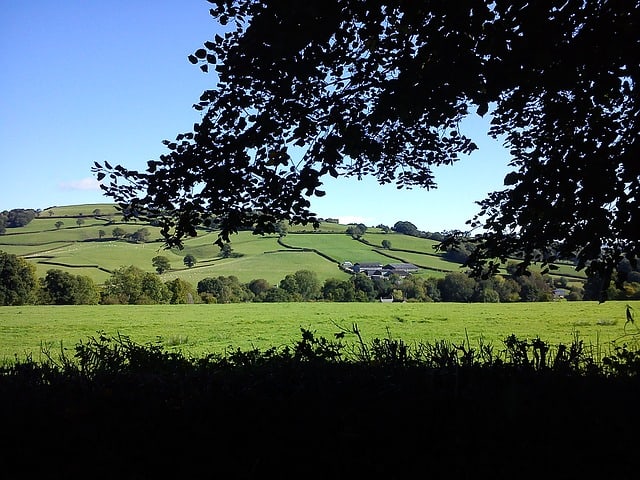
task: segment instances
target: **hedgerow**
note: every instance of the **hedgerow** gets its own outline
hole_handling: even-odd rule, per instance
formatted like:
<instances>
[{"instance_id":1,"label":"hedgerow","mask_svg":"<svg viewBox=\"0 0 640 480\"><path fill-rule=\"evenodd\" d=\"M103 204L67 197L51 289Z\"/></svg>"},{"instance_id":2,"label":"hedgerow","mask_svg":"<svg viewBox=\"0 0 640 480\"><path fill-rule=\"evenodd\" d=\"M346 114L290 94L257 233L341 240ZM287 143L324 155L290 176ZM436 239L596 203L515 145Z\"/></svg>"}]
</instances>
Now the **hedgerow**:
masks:
<instances>
[{"instance_id":1,"label":"hedgerow","mask_svg":"<svg viewBox=\"0 0 640 480\"><path fill-rule=\"evenodd\" d=\"M235 478L365 478L404 478L408 476L446 475L461 479L490 473L500 479L517 473L519 479L541 474L570 476L606 473L628 479L637 466L632 457L621 455L640 427L633 405L640 387L640 349L635 345L622 345L603 358L596 358L578 341L554 348L538 338L530 340L510 336L499 346L442 341L413 345L390 337L364 342L356 325L353 330L360 340L354 344L343 343L344 331L326 339L302 328L300 340L280 348L236 350L194 358L166 350L159 344L138 344L123 336L108 336L101 332L67 351L46 352L42 363L27 358L0 368L0 424L4 425L0 448L8 462L4 468L19 465L24 475L61 468L70 477L91 472L92 477L146 478L153 475L202 475Z\"/></svg>"}]
</instances>

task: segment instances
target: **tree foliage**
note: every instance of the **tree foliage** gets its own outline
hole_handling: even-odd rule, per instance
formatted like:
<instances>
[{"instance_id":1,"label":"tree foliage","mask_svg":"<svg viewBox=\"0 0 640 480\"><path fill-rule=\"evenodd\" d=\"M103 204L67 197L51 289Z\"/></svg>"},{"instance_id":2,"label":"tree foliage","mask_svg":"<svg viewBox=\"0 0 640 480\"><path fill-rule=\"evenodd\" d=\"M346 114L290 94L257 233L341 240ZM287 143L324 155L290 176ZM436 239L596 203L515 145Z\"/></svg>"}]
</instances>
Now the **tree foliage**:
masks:
<instances>
[{"instance_id":1,"label":"tree foliage","mask_svg":"<svg viewBox=\"0 0 640 480\"><path fill-rule=\"evenodd\" d=\"M280 282L279 287L283 290L290 294L293 298L305 301L314 300L319 298L321 294L321 285L316 273L309 270L298 270L293 274L289 274Z\"/></svg>"},{"instance_id":2,"label":"tree foliage","mask_svg":"<svg viewBox=\"0 0 640 480\"><path fill-rule=\"evenodd\" d=\"M236 276L219 276L215 278L209 277L198 282L197 290L203 300L208 303L233 303L244 302L252 300L254 295L248 287L240 282Z\"/></svg>"},{"instance_id":3,"label":"tree foliage","mask_svg":"<svg viewBox=\"0 0 640 480\"><path fill-rule=\"evenodd\" d=\"M347 228L345 233L352 236L355 239L359 239L366 233L367 227L367 226L361 223L359 224L349 225Z\"/></svg>"},{"instance_id":4,"label":"tree foliage","mask_svg":"<svg viewBox=\"0 0 640 480\"><path fill-rule=\"evenodd\" d=\"M197 260L195 256L191 254L184 255L183 262L186 267L191 268L197 263Z\"/></svg>"},{"instance_id":5,"label":"tree foliage","mask_svg":"<svg viewBox=\"0 0 640 480\"><path fill-rule=\"evenodd\" d=\"M408 221L397 221L392 228L394 232L412 236L418 236L419 232L418 228L412 223Z\"/></svg>"},{"instance_id":6,"label":"tree foliage","mask_svg":"<svg viewBox=\"0 0 640 480\"><path fill-rule=\"evenodd\" d=\"M157 274L149 272L145 272L137 267L133 266L117 268L105 282L102 292L102 303L131 304L147 304L168 303L171 297L171 293L166 285L164 285Z\"/></svg>"},{"instance_id":7,"label":"tree foliage","mask_svg":"<svg viewBox=\"0 0 640 480\"><path fill-rule=\"evenodd\" d=\"M208 215L220 216L221 242L238 229L253 224L256 233L273 232L275 221L317 222L308 198L323 195L322 178L374 176L380 183L434 188L433 167L451 164L478 147L458 129L461 121L469 115L492 115L490 134L504 139L514 170L504 179L505 187L479 203L480 210L470 227L484 227L468 263L477 275L497 272L499 263L516 254L525 268L535 261L552 266L558 258L576 258L578 267L609 279L615 265L624 257L636 264L639 252L640 172L639 153L640 3L636 0L613 2L607 0L534 2L519 0L428 2L313 0L302 2L270 2L247 0L217 0L210 12L229 31L208 41L188 59L205 71L216 69L217 80L194 107L203 112L202 121L173 141L165 141L169 153L149 162L146 172L95 164L99 179L112 174L106 192L127 207L124 214L160 216L168 245L180 244Z\"/></svg>"},{"instance_id":8,"label":"tree foliage","mask_svg":"<svg viewBox=\"0 0 640 480\"><path fill-rule=\"evenodd\" d=\"M17 228L25 226L31 222L36 216L37 212L32 209L12 209L12 210L0 212L0 234L5 233L6 228Z\"/></svg>"},{"instance_id":9,"label":"tree foliage","mask_svg":"<svg viewBox=\"0 0 640 480\"><path fill-rule=\"evenodd\" d=\"M80 275L76 276L58 269L52 269L47 271L46 275L42 281L42 299L46 304L65 305L88 305L97 304L100 299L100 293L94 281L89 277Z\"/></svg>"},{"instance_id":10,"label":"tree foliage","mask_svg":"<svg viewBox=\"0 0 640 480\"><path fill-rule=\"evenodd\" d=\"M158 274L162 274L171 268L169 259L165 256L156 256L152 258L152 264Z\"/></svg>"},{"instance_id":11,"label":"tree foliage","mask_svg":"<svg viewBox=\"0 0 640 480\"><path fill-rule=\"evenodd\" d=\"M34 266L25 260L15 255L4 252L0 250L0 305L23 305L33 302L37 286L36 270Z\"/></svg>"},{"instance_id":12,"label":"tree foliage","mask_svg":"<svg viewBox=\"0 0 640 480\"><path fill-rule=\"evenodd\" d=\"M199 299L196 289L188 282L180 278L165 282L171 296L170 301L171 304L191 304L196 303Z\"/></svg>"}]
</instances>

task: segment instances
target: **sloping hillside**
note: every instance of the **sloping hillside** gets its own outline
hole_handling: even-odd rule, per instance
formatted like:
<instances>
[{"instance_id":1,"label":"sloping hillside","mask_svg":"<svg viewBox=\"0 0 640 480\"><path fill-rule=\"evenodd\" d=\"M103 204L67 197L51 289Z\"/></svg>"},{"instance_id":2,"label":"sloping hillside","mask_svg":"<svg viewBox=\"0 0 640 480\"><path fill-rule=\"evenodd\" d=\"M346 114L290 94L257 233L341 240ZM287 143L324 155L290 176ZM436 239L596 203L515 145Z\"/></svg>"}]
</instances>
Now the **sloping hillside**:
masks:
<instances>
[{"instance_id":1,"label":"sloping hillside","mask_svg":"<svg viewBox=\"0 0 640 480\"><path fill-rule=\"evenodd\" d=\"M433 248L437 242L395 233L385 233L371 227L360 241L344 233L348 226L323 222L317 231L310 226L293 226L284 238L275 235L257 236L248 231L232 236L232 255L228 258L220 258L220 248L214 244L218 234L214 231L200 231L197 237L186 240L183 249L165 250L158 228L142 222L125 222L112 204L52 207L43 211L25 227L9 229L5 235L0 236L0 250L22 256L35 264L39 276L44 276L49 269L56 268L87 276L102 284L113 270L123 266L134 265L144 270L153 271L152 258L160 255L169 258L171 269L162 275L163 279L181 278L194 284L207 277L236 275L243 283L261 277L275 284L287 275L301 269L314 270L320 279L343 278L348 275L339 268L339 264L346 261L353 263L374 262L385 263L410 262L421 268L418 274L440 277L451 271L459 271L461 265L447 260ZM142 229L146 229L149 235L144 243L124 239ZM196 257L197 263L191 269L185 266L183 260L188 253ZM568 266L557 273L567 276L578 275ZM392 246L386 249L381 246L385 239Z\"/></svg>"}]
</instances>

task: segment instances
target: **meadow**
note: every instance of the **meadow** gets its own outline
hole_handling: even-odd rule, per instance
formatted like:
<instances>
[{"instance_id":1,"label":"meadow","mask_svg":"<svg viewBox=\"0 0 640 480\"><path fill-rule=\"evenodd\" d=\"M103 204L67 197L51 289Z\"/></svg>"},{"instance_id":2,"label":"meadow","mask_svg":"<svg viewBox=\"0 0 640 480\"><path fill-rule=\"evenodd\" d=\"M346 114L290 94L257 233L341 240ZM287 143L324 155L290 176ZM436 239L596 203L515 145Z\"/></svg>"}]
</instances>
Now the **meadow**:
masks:
<instances>
[{"instance_id":1,"label":"meadow","mask_svg":"<svg viewBox=\"0 0 640 480\"><path fill-rule=\"evenodd\" d=\"M515 334L518 338L532 340L537 337L553 345L570 343L577 337L592 349L595 357L609 353L613 346L638 339L636 324L625 325L625 302L609 301L603 304L595 302L567 302L488 304L430 303L321 303L156 305L144 306L116 305L82 306L25 306L0 308L0 360L9 361L31 355L34 360L42 360L42 347L56 356L62 347L72 350L75 345L102 331L109 335L124 335L139 343L160 343L165 349L177 349L186 355L199 356L209 353L223 353L237 349L280 347L292 344L300 338L300 328L306 329L328 338L357 324L365 341L390 337L402 340L410 345L445 340L458 344L468 341L475 347L481 339L499 349L507 335ZM345 342L357 342L356 335L346 334ZM629 302L636 311L640 311L640 302Z\"/></svg>"},{"instance_id":2,"label":"meadow","mask_svg":"<svg viewBox=\"0 0 640 480\"><path fill-rule=\"evenodd\" d=\"M442 277L449 271L460 271L460 264L448 261L433 247L438 243L432 240L408 236L392 232L386 234L374 227L368 228L362 243L345 234L347 226L323 221L317 230L310 225L289 226L287 234L279 244L277 235L254 235L247 230L231 236L231 247L238 256L223 259L219 257L220 249L214 243L217 239L217 231L200 230L197 237L185 239L184 249L165 249L158 228L142 222L124 222L113 204L90 204L86 205L56 206L46 209L25 227L8 229L5 235L0 236L0 250L22 256L36 266L38 277L44 277L49 269L56 268L77 275L86 275L98 284L103 284L113 270L125 266L133 265L146 271L153 271L152 258L159 255L167 256L172 268L160 276L165 281L181 278L195 285L204 278L235 275L242 283L261 278L275 285L287 275L302 269L314 270L321 281L331 278L345 279L349 277L337 265L343 261L392 263L401 261L413 263L421 267L419 275ZM147 243L135 243L111 238L114 227L123 228L128 234L145 227L151 233ZM570 266L562 265L557 272L558 276L585 278L582 272L577 272ZM186 254L194 255L198 261L194 268L186 268L182 261ZM391 250L381 249L382 240L391 241ZM64 223L59 229L54 225L60 221Z\"/></svg>"}]
</instances>

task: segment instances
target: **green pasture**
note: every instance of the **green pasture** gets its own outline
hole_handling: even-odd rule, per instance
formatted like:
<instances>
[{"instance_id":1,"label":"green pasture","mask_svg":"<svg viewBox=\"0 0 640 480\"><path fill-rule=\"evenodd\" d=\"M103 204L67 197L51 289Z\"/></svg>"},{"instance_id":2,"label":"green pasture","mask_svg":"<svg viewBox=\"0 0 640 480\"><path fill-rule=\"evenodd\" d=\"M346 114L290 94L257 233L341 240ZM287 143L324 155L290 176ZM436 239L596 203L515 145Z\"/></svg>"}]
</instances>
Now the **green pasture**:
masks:
<instances>
[{"instance_id":1,"label":"green pasture","mask_svg":"<svg viewBox=\"0 0 640 480\"><path fill-rule=\"evenodd\" d=\"M219 233L200 230L197 237L184 239L184 249L165 249L161 238L160 229L140 222L110 223L121 218L114 205L106 204L89 205L57 206L45 210L25 227L10 230L7 234L0 236L0 250L23 256L36 265L38 276L44 277L49 269L56 268L78 275L86 275L101 285L113 270L123 266L133 265L146 271L153 271L152 258L158 255L166 256L171 264L171 270L163 275L163 279L182 278L194 284L205 277L234 275L245 282L262 277L275 285L287 275L301 269L314 270L320 279L347 277L336 264L316 254L296 252L277 243L277 235L254 235L247 230L231 236L231 246L239 258L222 259L218 257L220 250L215 243ZM390 263L399 261L412 263L426 268L419 274L440 277L447 271L459 271L459 264L447 261L433 249L436 241L393 233L383 234L379 229L369 228L364 238L374 246L357 241L344 233L348 226L323 222L316 231L311 225L289 227L289 234L282 239L286 245L295 248L314 249L340 262L349 261L353 263L373 262ZM141 228L147 228L151 233L149 242L141 244L112 239L112 231L116 226L131 234ZM581 278L570 265L561 265L556 275L570 278ZM193 254L197 260L196 267L188 269L182 264L186 254ZM379 246L383 240L390 240L392 250L383 250ZM83 214L84 225L76 225L76 217ZM101 217L95 218L91 215L95 209L100 209ZM54 228L57 221L64 221L64 226L59 229ZM99 230L106 232L104 238L100 239Z\"/></svg>"},{"instance_id":2,"label":"green pasture","mask_svg":"<svg viewBox=\"0 0 640 480\"><path fill-rule=\"evenodd\" d=\"M432 255L440 255L434 248L439 242L434 240L409 236L395 233L379 234L370 235L368 230L364 237L365 240L381 248L382 241L387 240L391 243L392 249L400 249L417 251Z\"/></svg>"},{"instance_id":3,"label":"green pasture","mask_svg":"<svg viewBox=\"0 0 640 480\"><path fill-rule=\"evenodd\" d=\"M67 206L54 206L46 208L40 213L39 218L46 218L52 216L66 216L73 217L83 215L83 216L92 215L94 210L99 209L101 215L119 215L120 213L117 209L115 204L109 203L102 204L83 204Z\"/></svg>"},{"instance_id":4,"label":"green pasture","mask_svg":"<svg viewBox=\"0 0 640 480\"><path fill-rule=\"evenodd\" d=\"M354 263L373 262L378 262L385 263L385 258L374 251L372 247L353 239L351 236L344 234L296 234L289 235L283 239L283 243L290 247L315 249L333 258L340 263L347 261Z\"/></svg>"},{"instance_id":5,"label":"green pasture","mask_svg":"<svg viewBox=\"0 0 640 480\"><path fill-rule=\"evenodd\" d=\"M461 271L459 263L448 261L441 257L425 254L421 254L403 251L385 250L384 253L396 259L387 258L384 263L392 263L400 261L405 262L412 263L417 266L429 269L435 269L450 272L454 272ZM427 274L431 274L433 272L427 272Z\"/></svg>"},{"instance_id":6,"label":"green pasture","mask_svg":"<svg viewBox=\"0 0 640 480\"><path fill-rule=\"evenodd\" d=\"M190 269L183 268L179 270L172 270L162 275L163 280L170 280L179 277L195 285L202 279L207 277L228 276L234 275L242 282L248 282L254 279L262 278L268 281L273 285L277 285L287 274L292 274L299 270L305 269L314 271L321 282L328 278L348 278L348 274L341 271L335 264L312 252L298 252L292 251L271 253L255 256L248 256L237 258L221 259L204 265L200 264Z\"/></svg>"},{"instance_id":7,"label":"green pasture","mask_svg":"<svg viewBox=\"0 0 640 480\"><path fill-rule=\"evenodd\" d=\"M51 252L69 245L69 242L49 242L37 245L9 245L0 243L0 250L10 254L13 254L23 256L28 260L35 261L34 258L28 258L33 255L36 258L43 255L46 256L50 256Z\"/></svg>"},{"instance_id":8,"label":"green pasture","mask_svg":"<svg viewBox=\"0 0 640 480\"><path fill-rule=\"evenodd\" d=\"M187 354L199 356L208 353L222 353L231 349L265 348L291 344L300 338L300 328L308 329L328 338L357 323L365 341L391 336L413 345L423 342L445 340L460 344L468 338L472 346L477 346L480 338L501 350L503 338L511 334L523 339L539 338L552 344L569 343L578 336L596 357L610 352L614 345L639 340L640 333L635 324L625 325L625 302L610 301L603 304L595 302L569 302L490 304L425 303L305 303L263 304L113 306L29 306L0 308L0 358L9 361L17 354L21 358L28 354L39 360L42 345L56 354L61 348L69 348L102 330L110 335L125 335L140 343L160 341L165 348L179 349ZM640 301L630 302L635 311L640 311ZM355 335L346 335L347 342L356 342Z\"/></svg>"}]
</instances>

